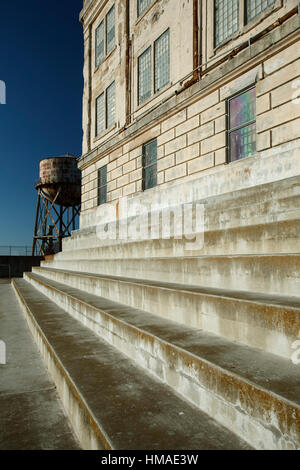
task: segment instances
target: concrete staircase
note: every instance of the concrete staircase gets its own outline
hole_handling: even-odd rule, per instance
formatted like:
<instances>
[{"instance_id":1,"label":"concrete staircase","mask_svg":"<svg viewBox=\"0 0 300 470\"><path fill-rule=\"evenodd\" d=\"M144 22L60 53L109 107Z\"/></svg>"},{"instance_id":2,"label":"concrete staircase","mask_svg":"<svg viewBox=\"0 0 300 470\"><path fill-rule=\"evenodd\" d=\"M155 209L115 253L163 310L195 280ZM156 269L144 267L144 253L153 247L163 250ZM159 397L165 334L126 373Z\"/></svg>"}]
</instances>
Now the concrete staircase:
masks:
<instances>
[{"instance_id":1,"label":"concrete staircase","mask_svg":"<svg viewBox=\"0 0 300 470\"><path fill-rule=\"evenodd\" d=\"M258 187L250 188L201 201L205 204L205 235L203 248L192 252L186 249L186 240L170 239L131 241L100 241L95 228L80 229L64 242L63 251L13 283L32 331L55 382L69 417L83 448L130 449L300 449L300 366L292 363L293 345L300 331L300 178L292 178Z\"/></svg>"}]
</instances>

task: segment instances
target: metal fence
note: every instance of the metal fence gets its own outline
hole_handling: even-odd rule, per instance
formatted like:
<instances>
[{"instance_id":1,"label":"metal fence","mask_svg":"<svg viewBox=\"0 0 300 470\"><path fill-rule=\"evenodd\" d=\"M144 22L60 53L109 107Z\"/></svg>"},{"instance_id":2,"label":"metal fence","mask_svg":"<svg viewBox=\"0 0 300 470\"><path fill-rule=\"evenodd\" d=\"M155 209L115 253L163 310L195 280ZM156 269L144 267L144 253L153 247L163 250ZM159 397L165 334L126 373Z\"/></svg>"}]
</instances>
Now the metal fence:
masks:
<instances>
[{"instance_id":1,"label":"metal fence","mask_svg":"<svg viewBox=\"0 0 300 470\"><path fill-rule=\"evenodd\" d=\"M32 254L32 247L30 246L0 246L0 256L31 256Z\"/></svg>"}]
</instances>

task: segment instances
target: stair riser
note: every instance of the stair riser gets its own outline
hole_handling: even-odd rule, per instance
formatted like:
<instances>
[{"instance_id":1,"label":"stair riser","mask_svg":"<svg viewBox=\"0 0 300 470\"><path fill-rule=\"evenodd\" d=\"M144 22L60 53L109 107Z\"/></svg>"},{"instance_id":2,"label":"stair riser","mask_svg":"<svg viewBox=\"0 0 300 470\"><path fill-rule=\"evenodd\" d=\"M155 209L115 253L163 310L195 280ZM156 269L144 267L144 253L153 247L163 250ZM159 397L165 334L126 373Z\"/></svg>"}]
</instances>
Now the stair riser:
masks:
<instances>
[{"instance_id":1,"label":"stair riser","mask_svg":"<svg viewBox=\"0 0 300 470\"><path fill-rule=\"evenodd\" d=\"M268 448L272 449L297 447L298 438L295 434L292 438L284 438L280 428L288 435L289 422L281 422L281 417L300 412L291 408L290 404L268 393L254 387L234 375L230 375L210 364L203 361L188 353L153 336L128 325L119 320L113 318L109 315L36 280L27 274L27 279L37 289L101 337L162 380L187 399L225 426L248 441L253 446L257 448ZM278 413L278 429L276 433L269 430L270 424L274 422L274 410L282 410L286 413ZM249 399L239 400L240 393ZM264 415L266 422L262 423L260 417ZM261 410L259 405L261 401Z\"/></svg>"},{"instance_id":2,"label":"stair riser","mask_svg":"<svg viewBox=\"0 0 300 470\"><path fill-rule=\"evenodd\" d=\"M238 285L238 290L276 294L299 296L300 290L300 255L291 256L231 257L214 258L214 257L198 259L194 258L184 259L152 259L102 260L95 261L89 260L63 260L55 259L51 262L42 262L41 266L75 271L152 280L221 288L235 290Z\"/></svg>"},{"instance_id":3,"label":"stair riser","mask_svg":"<svg viewBox=\"0 0 300 470\"><path fill-rule=\"evenodd\" d=\"M93 418L87 406L82 399L74 384L64 369L57 356L40 329L17 288L13 282L13 286L20 304L23 311L29 328L40 352L47 368L57 388L57 391L65 410L66 414L83 449L88 450L106 450L111 449L110 444Z\"/></svg>"},{"instance_id":4,"label":"stair riser","mask_svg":"<svg viewBox=\"0 0 300 470\"><path fill-rule=\"evenodd\" d=\"M186 238L178 239L164 239L128 242L120 240L101 240L95 236L86 238L84 236L66 239L63 252L58 254L56 258L71 259L132 258L141 257L187 256L210 255L261 254L284 253L296 253L300 251L300 220L277 222L264 225L245 227L240 227L204 233L204 244L197 250L197 246L193 246L193 250L188 250Z\"/></svg>"},{"instance_id":5,"label":"stair riser","mask_svg":"<svg viewBox=\"0 0 300 470\"><path fill-rule=\"evenodd\" d=\"M295 219L299 219L300 213L299 209L300 205L299 182L294 179L293 181L282 181L272 185L262 186L255 188L246 189L194 202L193 207L201 205L205 208L204 213L204 225L206 231L229 229L235 227L249 226L260 224L268 224L271 222ZM128 217L128 221L132 220L131 215L136 213L135 209L130 210L131 202L129 201L128 211L116 214L116 219L124 220ZM142 194L132 200L132 204L141 203L145 209L149 207L150 201L143 201L146 195ZM176 213L181 212L187 207L185 204L174 206ZM72 239L64 242L63 246L64 250L68 250L72 244ZM95 216L94 225L98 224L101 219L99 212L99 218ZM162 206L167 203L164 201L159 201ZM152 226L156 218L152 215ZM158 213L162 214L162 207ZM171 204L177 204L174 200ZM81 234L77 232L76 235Z\"/></svg>"},{"instance_id":6,"label":"stair riser","mask_svg":"<svg viewBox=\"0 0 300 470\"><path fill-rule=\"evenodd\" d=\"M292 352L291 345L297 337L300 327L298 310L289 309L278 306L266 306L262 304L227 298L186 292L101 278L76 275L69 273L33 268L33 272L69 286L133 307L146 311L191 327L199 328L226 338L240 342L290 359Z\"/></svg>"}]
</instances>

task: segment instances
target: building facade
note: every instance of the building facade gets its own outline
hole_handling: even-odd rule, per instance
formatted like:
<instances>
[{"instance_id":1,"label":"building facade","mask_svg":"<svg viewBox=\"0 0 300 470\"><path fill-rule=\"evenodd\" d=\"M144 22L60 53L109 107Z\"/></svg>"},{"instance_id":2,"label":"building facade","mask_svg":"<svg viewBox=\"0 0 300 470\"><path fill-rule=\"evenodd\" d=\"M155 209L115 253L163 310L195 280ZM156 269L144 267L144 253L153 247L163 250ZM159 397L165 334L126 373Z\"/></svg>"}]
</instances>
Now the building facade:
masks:
<instances>
[{"instance_id":1,"label":"building facade","mask_svg":"<svg viewBox=\"0 0 300 470\"><path fill-rule=\"evenodd\" d=\"M81 227L95 225L95 210L104 203L114 203L126 196L148 200L164 198L164 194L178 194L179 183L182 192L183 185L195 192L193 198L207 197L299 174L300 74L300 46L298 0L292 0L119 0L85 0L81 16L84 33L85 57L84 70L83 121L83 148L79 166L82 171L82 204Z\"/></svg>"},{"instance_id":2,"label":"building facade","mask_svg":"<svg viewBox=\"0 0 300 470\"><path fill-rule=\"evenodd\" d=\"M55 382L63 404L84 449L300 449L299 357L300 353L300 27L298 1L285 0L86 0L81 14L85 48L83 109L83 152L78 164L82 172L82 209L79 229L63 240L62 251L44 261L14 285ZM183 219L194 222L181 233Z\"/></svg>"}]
</instances>

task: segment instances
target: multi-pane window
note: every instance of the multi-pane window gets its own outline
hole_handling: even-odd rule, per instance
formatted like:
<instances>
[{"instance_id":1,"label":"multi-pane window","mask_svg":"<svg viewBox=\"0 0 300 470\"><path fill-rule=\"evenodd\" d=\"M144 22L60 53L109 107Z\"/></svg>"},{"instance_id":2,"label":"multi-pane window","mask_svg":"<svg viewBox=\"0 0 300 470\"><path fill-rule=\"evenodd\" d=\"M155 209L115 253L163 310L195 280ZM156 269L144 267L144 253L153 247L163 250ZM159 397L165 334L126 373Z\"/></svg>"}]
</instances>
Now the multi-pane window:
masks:
<instances>
[{"instance_id":1,"label":"multi-pane window","mask_svg":"<svg viewBox=\"0 0 300 470\"><path fill-rule=\"evenodd\" d=\"M141 103L151 96L152 82L152 69L151 46L138 58L138 100L139 104Z\"/></svg>"},{"instance_id":2,"label":"multi-pane window","mask_svg":"<svg viewBox=\"0 0 300 470\"><path fill-rule=\"evenodd\" d=\"M170 79L170 33L168 29L155 41L153 47L151 45L138 59L138 104L141 104L151 96L153 92L156 93L169 83ZM152 63L154 63L154 68L152 68Z\"/></svg>"},{"instance_id":3,"label":"multi-pane window","mask_svg":"<svg viewBox=\"0 0 300 470\"><path fill-rule=\"evenodd\" d=\"M104 130L112 127L115 122L115 82L114 82L96 99L96 136L100 135Z\"/></svg>"},{"instance_id":4,"label":"multi-pane window","mask_svg":"<svg viewBox=\"0 0 300 470\"><path fill-rule=\"evenodd\" d=\"M97 99L96 102L96 136L102 133L105 129L105 106L104 108L105 100L105 96L103 92Z\"/></svg>"},{"instance_id":5,"label":"multi-pane window","mask_svg":"<svg viewBox=\"0 0 300 470\"><path fill-rule=\"evenodd\" d=\"M106 16L106 54L110 53L114 47L115 43L115 7L113 6L110 10Z\"/></svg>"},{"instance_id":6,"label":"multi-pane window","mask_svg":"<svg viewBox=\"0 0 300 470\"><path fill-rule=\"evenodd\" d=\"M96 56L95 60L96 64L96 67L100 65L104 60L107 55L112 51L115 45L115 7L113 6L107 14L105 18L96 29L95 40L96 44L95 45Z\"/></svg>"},{"instance_id":7,"label":"multi-pane window","mask_svg":"<svg viewBox=\"0 0 300 470\"><path fill-rule=\"evenodd\" d=\"M254 87L228 100L228 141L229 161L233 161L238 160L253 154L256 152L256 91Z\"/></svg>"},{"instance_id":8,"label":"multi-pane window","mask_svg":"<svg viewBox=\"0 0 300 470\"><path fill-rule=\"evenodd\" d=\"M155 92L159 91L162 88L169 83L169 63L170 61L169 56L170 52L169 45L169 30L168 30L159 37L155 42L154 47L154 70Z\"/></svg>"},{"instance_id":9,"label":"multi-pane window","mask_svg":"<svg viewBox=\"0 0 300 470\"><path fill-rule=\"evenodd\" d=\"M246 0L246 13L247 23L258 15L264 10L270 6L275 3L275 0Z\"/></svg>"},{"instance_id":10,"label":"multi-pane window","mask_svg":"<svg viewBox=\"0 0 300 470\"><path fill-rule=\"evenodd\" d=\"M137 0L138 12L138 17L144 13L149 6L152 0Z\"/></svg>"},{"instance_id":11,"label":"multi-pane window","mask_svg":"<svg viewBox=\"0 0 300 470\"><path fill-rule=\"evenodd\" d=\"M143 190L149 189L157 185L157 140L155 139L143 145Z\"/></svg>"},{"instance_id":12,"label":"multi-pane window","mask_svg":"<svg viewBox=\"0 0 300 470\"><path fill-rule=\"evenodd\" d=\"M109 128L115 123L115 82L114 82L107 88L106 93L106 127Z\"/></svg>"},{"instance_id":13,"label":"multi-pane window","mask_svg":"<svg viewBox=\"0 0 300 470\"><path fill-rule=\"evenodd\" d=\"M239 0L214 0L215 14L215 47L221 44L229 38L236 32L238 31L239 25Z\"/></svg>"},{"instance_id":14,"label":"multi-pane window","mask_svg":"<svg viewBox=\"0 0 300 470\"><path fill-rule=\"evenodd\" d=\"M104 166L98 170L98 205L105 204L107 201L107 166Z\"/></svg>"},{"instance_id":15,"label":"multi-pane window","mask_svg":"<svg viewBox=\"0 0 300 470\"><path fill-rule=\"evenodd\" d=\"M104 21L102 21L96 30L96 66L98 66L104 60L105 56L105 52L104 35Z\"/></svg>"}]
</instances>

